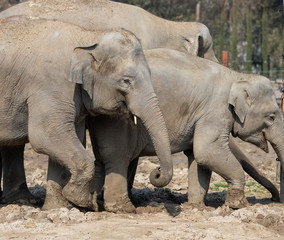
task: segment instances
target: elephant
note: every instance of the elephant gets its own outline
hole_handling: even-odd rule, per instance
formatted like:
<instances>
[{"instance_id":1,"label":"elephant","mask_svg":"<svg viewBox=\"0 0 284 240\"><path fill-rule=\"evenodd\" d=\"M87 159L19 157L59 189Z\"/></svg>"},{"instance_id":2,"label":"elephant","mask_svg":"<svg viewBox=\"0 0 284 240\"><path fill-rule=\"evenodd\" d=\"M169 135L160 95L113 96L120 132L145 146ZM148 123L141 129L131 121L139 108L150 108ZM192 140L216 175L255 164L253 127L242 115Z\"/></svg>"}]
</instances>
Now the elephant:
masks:
<instances>
[{"instance_id":1,"label":"elephant","mask_svg":"<svg viewBox=\"0 0 284 240\"><path fill-rule=\"evenodd\" d=\"M146 58L151 70L151 78L154 89L157 94L169 134L171 150L172 153L183 151L189 157L189 202L196 202L204 199L209 186L211 171L218 173L227 181L229 186L225 203L229 207L236 209L246 206L247 202L244 194L245 178L243 168L259 180L266 181L248 162L243 160L242 152L237 152L232 145L232 135L257 146L267 152L268 148L267 141L271 143L283 165L283 137L284 129L281 112L277 105L273 90L268 79L259 75L239 73L229 69L217 63L169 49L144 50ZM113 212L132 212L136 210L128 197L128 188L132 187L131 171L139 156L150 156L155 154L151 139L138 117L137 124L119 118L112 118L104 115L89 118L88 122L90 135L96 159L95 164L95 176L92 187L95 197L104 185L104 204L105 210ZM279 201L279 191L270 183L265 183L272 193L274 198ZM65 187L58 178L59 188ZM283 190L280 198L283 202ZM128 174L130 177L127 183ZM280 187L283 189L283 182ZM193 157L196 162L192 161Z\"/></svg>"},{"instance_id":2,"label":"elephant","mask_svg":"<svg viewBox=\"0 0 284 240\"><path fill-rule=\"evenodd\" d=\"M218 61L214 54L212 38L208 29L205 25L195 22L176 22L170 21L157 17L138 7L126 4L103 0L90 1L66 0L59 1L53 0L47 2L42 0L34 0L21 3L10 8L0 13L0 18L16 15L27 15L36 18L44 18L55 19L76 24L88 29L103 29L117 27L122 27L135 33L139 38L144 49L165 47L200 56L216 62ZM24 173L22 151L17 154L16 150L11 156L9 149L6 154L3 148L2 157L4 166L3 173L3 199L7 202L19 199L22 196L32 198L27 187ZM232 150L241 153L243 163L249 163L248 158L240 151L235 143L232 140L230 144ZM50 167L48 179L53 176L52 172L57 172L55 165ZM11 176L18 176L12 179ZM104 21L106 17L109 21ZM138 23L143 21L143 25ZM59 187L56 191L61 191ZM191 166L193 169L194 163ZM52 187L47 188L52 190Z\"/></svg>"},{"instance_id":3,"label":"elephant","mask_svg":"<svg viewBox=\"0 0 284 240\"><path fill-rule=\"evenodd\" d=\"M152 14L138 7L132 5L105 0L51 0L47 1L43 0L31 0L19 4L7 9L0 13L0 18L18 15L23 15L42 18L54 19L75 24L91 30L101 30L113 28L124 28L131 31L140 39L143 49L166 48L174 49L196 55L218 62L213 49L213 43L212 38L208 29L204 24L197 22L176 22L163 19Z\"/></svg>"},{"instance_id":4,"label":"elephant","mask_svg":"<svg viewBox=\"0 0 284 240\"><path fill-rule=\"evenodd\" d=\"M88 114L94 115L105 114L115 116L119 114L130 121L137 116L144 121L161 161L161 167L153 171L151 181L154 185L161 186L168 184L172 176L172 165L168 135L164 120L150 78L150 71L140 43L134 34L126 30L89 31L72 24L49 20L29 19L22 17L12 17L0 20L0 31L1 35L0 46L0 79L1 83L0 96L0 143L2 155L8 154L12 161L13 149L17 156L22 155L24 143L29 142L36 152L48 155L53 163L65 167L68 173L65 177L66 183L62 193L66 199L75 205L91 209L96 208L96 202L92 202L91 183L94 173L94 158L88 154L82 143L85 131L85 119ZM24 171L21 163L15 171ZM16 161L22 162L22 156L15 157ZM4 161L3 165L7 167L9 163ZM8 176L4 170L4 180ZM20 191L26 187L21 184Z\"/></svg>"},{"instance_id":5,"label":"elephant","mask_svg":"<svg viewBox=\"0 0 284 240\"><path fill-rule=\"evenodd\" d=\"M189 159L189 178L188 195L190 203L203 200L208 190L211 175L211 171L218 173L228 182L229 186L225 204L234 209L244 207L247 203L244 193L245 180L242 168L248 169L247 162L239 162L236 158L243 158L242 153L231 147L230 132L233 136L256 145L267 152L268 151L267 140L271 143L283 166L283 137L284 129L281 112L277 105L274 93L269 80L262 76L256 75L239 73L207 60L191 56L187 56L182 53L167 49L145 50L144 52L151 70L152 82L159 99L160 105L165 119L169 134L172 154L183 150ZM104 184L104 198L106 211L123 211L123 201L127 201L127 181L128 167L134 163L138 156L145 156L154 155L152 144L149 138L140 122L135 127L118 119L112 119L107 116L93 117L88 121L93 148L96 156L95 179L93 188L95 193L99 192ZM274 200L279 200L279 196L274 186ZM283 203L283 182L281 182L281 200ZM190 166L196 163L192 161L194 155L198 168ZM130 187L133 182L130 178ZM273 190L272 184L268 187Z\"/></svg>"},{"instance_id":6,"label":"elephant","mask_svg":"<svg viewBox=\"0 0 284 240\"><path fill-rule=\"evenodd\" d=\"M30 16L33 18L40 18L56 20L67 22L92 30L101 30L121 27L131 31L139 38L144 49L165 47L174 49L203 57L217 62L218 61L214 54L212 38L208 29L205 25L197 22L176 22L170 21L157 17L141 8L126 4L103 0L90 0L86 1L72 0L52 0L48 1L38 0L34 0L24 2L9 8L4 11L0 12L0 18L3 18L17 15ZM3 187L2 202L8 202L23 198L34 199L27 188L23 164L23 154L21 149L1 148L1 154L3 165ZM51 168L48 176L48 180L54 175L50 173L57 171L50 162ZM143 21L143 25L138 23ZM48 187L49 191L53 188Z\"/></svg>"}]
</instances>

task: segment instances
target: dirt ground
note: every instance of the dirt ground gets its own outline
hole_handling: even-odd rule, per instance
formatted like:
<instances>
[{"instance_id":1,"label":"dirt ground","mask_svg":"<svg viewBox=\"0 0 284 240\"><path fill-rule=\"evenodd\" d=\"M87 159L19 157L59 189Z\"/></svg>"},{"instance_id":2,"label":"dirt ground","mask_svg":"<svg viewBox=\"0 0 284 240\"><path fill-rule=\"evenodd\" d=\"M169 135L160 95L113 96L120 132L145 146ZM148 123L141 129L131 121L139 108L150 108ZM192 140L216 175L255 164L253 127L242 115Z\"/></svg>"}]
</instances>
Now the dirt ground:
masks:
<instances>
[{"instance_id":1,"label":"dirt ground","mask_svg":"<svg viewBox=\"0 0 284 240\"><path fill-rule=\"evenodd\" d=\"M270 194L251 178L247 176L246 195L251 206L238 210L232 210L221 206L224 202L227 186L225 181L217 175L213 174L209 192L206 202L208 206L204 208L198 208L187 204L187 162L185 156L180 153L173 155L174 165L174 178L168 187L163 189L154 188L149 182L149 173L156 165L156 158L145 158L141 159L135 181L135 188L133 192L141 203L137 209L137 214L117 214L105 212L87 212L73 208L69 209L65 208L48 211L41 211L39 207L20 204L1 205L0 212L0 239L82 239L208 239L284 239L284 204L270 202ZM25 155L25 165L28 184L32 193L44 199L46 181L47 157L35 153L27 144ZM275 183L276 156L272 150L268 155L249 144L242 143L241 147L268 178Z\"/></svg>"}]
</instances>

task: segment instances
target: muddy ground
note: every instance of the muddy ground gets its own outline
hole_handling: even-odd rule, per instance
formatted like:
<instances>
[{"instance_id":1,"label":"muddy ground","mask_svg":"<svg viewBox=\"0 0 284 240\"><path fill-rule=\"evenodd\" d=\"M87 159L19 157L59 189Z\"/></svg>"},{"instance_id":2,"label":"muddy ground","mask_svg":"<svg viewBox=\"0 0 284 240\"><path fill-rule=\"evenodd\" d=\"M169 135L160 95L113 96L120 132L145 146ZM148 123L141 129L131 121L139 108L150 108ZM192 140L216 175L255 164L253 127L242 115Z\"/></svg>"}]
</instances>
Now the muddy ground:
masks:
<instances>
[{"instance_id":1,"label":"muddy ground","mask_svg":"<svg viewBox=\"0 0 284 240\"><path fill-rule=\"evenodd\" d=\"M0 239L97 239L233 239L284 239L284 204L270 202L270 194L252 179L247 176L246 196L251 206L238 210L233 210L222 207L225 197L227 186L225 181L217 175L213 174L209 192L206 202L208 206L204 208L197 208L186 203L187 181L187 164L185 156L180 153L174 155L174 178L168 187L163 189L155 189L149 182L149 173L156 165L156 158L143 158L140 162L133 192L141 202L136 214L117 214L105 212L87 212L73 208L69 209L65 208L49 211L41 211L39 207L20 204L1 205L0 212ZM32 192L36 195L43 198L45 193L47 161L47 157L35 153L27 144L25 155L25 165L28 184ZM272 150L268 155L251 145L242 143L241 147L268 178L275 183L276 156Z\"/></svg>"}]
</instances>

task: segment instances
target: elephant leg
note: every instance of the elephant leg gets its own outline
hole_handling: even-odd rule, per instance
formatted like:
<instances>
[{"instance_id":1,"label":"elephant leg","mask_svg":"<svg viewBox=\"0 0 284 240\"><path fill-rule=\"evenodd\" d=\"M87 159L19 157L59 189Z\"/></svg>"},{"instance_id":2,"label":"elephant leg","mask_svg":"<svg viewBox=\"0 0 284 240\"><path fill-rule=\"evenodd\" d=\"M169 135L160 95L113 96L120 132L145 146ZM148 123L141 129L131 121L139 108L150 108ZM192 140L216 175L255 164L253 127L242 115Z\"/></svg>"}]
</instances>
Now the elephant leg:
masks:
<instances>
[{"instance_id":1,"label":"elephant leg","mask_svg":"<svg viewBox=\"0 0 284 240\"><path fill-rule=\"evenodd\" d=\"M229 147L229 136L225 137L225 133L223 137L214 134L219 133L220 129L224 129L217 126L214 126L218 129L211 128L209 129L204 127L206 124L201 124L202 128L200 127L195 127L200 131L196 131L194 137L194 155L196 160L198 164L211 170L215 172L224 178L227 182L229 186L227 193L225 204L230 207L236 209L244 207L248 204L244 194L245 181L245 177L243 169L240 163L232 153Z\"/></svg>"},{"instance_id":2,"label":"elephant leg","mask_svg":"<svg viewBox=\"0 0 284 240\"><path fill-rule=\"evenodd\" d=\"M134 180L135 180L135 176L138 164L139 159L138 157L134 159L130 162L129 168L128 166L127 178L128 194L129 198L132 199L133 197L131 189L133 188Z\"/></svg>"},{"instance_id":3,"label":"elephant leg","mask_svg":"<svg viewBox=\"0 0 284 240\"><path fill-rule=\"evenodd\" d=\"M46 198L43 206L42 209L45 210L72 206L72 204L64 197L62 192L64 187L68 182L69 181L71 176L70 171L69 171L63 166L59 164L55 161L49 157L48 166L47 179ZM85 121L83 121L76 125L76 132L77 136L81 142L85 145L86 145Z\"/></svg>"},{"instance_id":4,"label":"elephant leg","mask_svg":"<svg viewBox=\"0 0 284 240\"><path fill-rule=\"evenodd\" d=\"M212 172L209 170L197 164L194 160L193 152L191 151L186 151L184 152L188 159L188 202L191 203L203 204L205 200L205 198L209 188L210 180Z\"/></svg>"},{"instance_id":5,"label":"elephant leg","mask_svg":"<svg viewBox=\"0 0 284 240\"><path fill-rule=\"evenodd\" d=\"M98 158L96 158L95 163L95 175L92 182L91 188L91 192L93 195L93 201L103 201L103 196L102 198L103 192L103 188L105 181L105 166L103 162ZM97 209L93 209L96 211L100 210L99 209L99 203L97 206ZM100 194L101 192L101 196ZM101 199L98 199L99 198Z\"/></svg>"},{"instance_id":6,"label":"elephant leg","mask_svg":"<svg viewBox=\"0 0 284 240\"><path fill-rule=\"evenodd\" d=\"M93 185L97 194L101 189L104 182L104 206L106 211L117 212L135 212L135 208L128 197L127 186L127 172L131 157L136 149L137 139L137 134L133 134L137 131L131 127L122 119L113 119L107 116L99 116L95 118L89 118L88 126L93 149L96 158L95 165L95 177Z\"/></svg>"},{"instance_id":7,"label":"elephant leg","mask_svg":"<svg viewBox=\"0 0 284 240\"><path fill-rule=\"evenodd\" d=\"M62 191L64 187L68 182L70 178L71 175L69 171L64 167L60 165L51 159L49 157L48 164L47 181L46 192L46 196L44 204L42 208L42 210L48 210L58 208L67 207L72 206L70 202L63 196Z\"/></svg>"},{"instance_id":8,"label":"elephant leg","mask_svg":"<svg viewBox=\"0 0 284 240\"><path fill-rule=\"evenodd\" d=\"M13 202L20 200L26 200L32 203L36 203L40 200L31 194L27 186L24 165L24 149L25 145L20 146L8 147L3 147L1 153L2 157L3 175L3 187L2 202L6 203Z\"/></svg>"},{"instance_id":9,"label":"elephant leg","mask_svg":"<svg viewBox=\"0 0 284 240\"><path fill-rule=\"evenodd\" d=\"M94 175L94 159L88 153L80 141L77 135L75 126L67 122L65 112L61 116L58 110L55 114L56 109L46 109L49 115L47 115L33 111L35 108L31 107L29 122L29 139L31 144L35 151L48 155L54 161L60 165L65 167L70 172L71 176L68 182L63 188L62 193L65 198L72 203L78 206L91 209L93 208L92 196L90 192L91 182ZM52 129L48 124L52 123ZM83 130L85 126L83 122ZM57 116L55 118L51 116Z\"/></svg>"},{"instance_id":10,"label":"elephant leg","mask_svg":"<svg viewBox=\"0 0 284 240\"><path fill-rule=\"evenodd\" d=\"M247 173L254 179L259 183L265 187L272 195L272 201L276 201L278 202L280 201L280 197L279 192L272 182L267 179L253 164L247 157L239 148L236 144L232 137L233 136L230 136L229 141L229 145L232 152L236 157L241 164L246 173Z\"/></svg>"},{"instance_id":11,"label":"elephant leg","mask_svg":"<svg viewBox=\"0 0 284 240\"><path fill-rule=\"evenodd\" d=\"M131 202L128 196L127 187L127 174L128 166L125 166L121 160L117 160L114 168L110 167L109 164L106 164L106 173L104 189L104 207L106 211L115 212L123 212L132 213L136 211L134 206Z\"/></svg>"}]
</instances>

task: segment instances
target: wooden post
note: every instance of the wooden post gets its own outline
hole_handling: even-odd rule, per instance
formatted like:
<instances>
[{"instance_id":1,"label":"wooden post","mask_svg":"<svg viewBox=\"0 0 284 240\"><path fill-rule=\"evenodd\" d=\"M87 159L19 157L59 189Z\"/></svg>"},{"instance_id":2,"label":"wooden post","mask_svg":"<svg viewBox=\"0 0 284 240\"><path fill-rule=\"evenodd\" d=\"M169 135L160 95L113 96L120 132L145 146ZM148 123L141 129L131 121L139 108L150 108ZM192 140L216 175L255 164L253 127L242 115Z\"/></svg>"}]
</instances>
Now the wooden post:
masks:
<instances>
[{"instance_id":1,"label":"wooden post","mask_svg":"<svg viewBox=\"0 0 284 240\"><path fill-rule=\"evenodd\" d=\"M199 22L200 20L200 0L199 0L196 5L196 21Z\"/></svg>"},{"instance_id":2,"label":"wooden post","mask_svg":"<svg viewBox=\"0 0 284 240\"><path fill-rule=\"evenodd\" d=\"M229 52L227 51L222 51L222 63L224 66L229 67Z\"/></svg>"}]
</instances>

